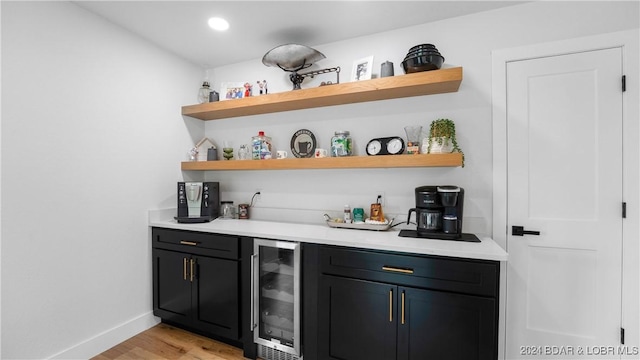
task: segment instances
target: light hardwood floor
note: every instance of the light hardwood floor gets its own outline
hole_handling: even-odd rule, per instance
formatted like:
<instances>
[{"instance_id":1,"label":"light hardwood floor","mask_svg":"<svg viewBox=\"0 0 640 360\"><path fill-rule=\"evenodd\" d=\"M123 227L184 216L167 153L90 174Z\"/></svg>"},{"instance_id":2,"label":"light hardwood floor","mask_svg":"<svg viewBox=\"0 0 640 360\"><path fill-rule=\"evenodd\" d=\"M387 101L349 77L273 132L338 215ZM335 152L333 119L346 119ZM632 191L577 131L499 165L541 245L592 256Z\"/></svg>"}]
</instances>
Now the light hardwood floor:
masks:
<instances>
[{"instance_id":1,"label":"light hardwood floor","mask_svg":"<svg viewBox=\"0 0 640 360\"><path fill-rule=\"evenodd\" d=\"M96 356L92 360L167 360L177 359L186 360L190 359L215 360L244 360L243 353L241 349L168 325L161 323L131 338Z\"/></svg>"}]
</instances>

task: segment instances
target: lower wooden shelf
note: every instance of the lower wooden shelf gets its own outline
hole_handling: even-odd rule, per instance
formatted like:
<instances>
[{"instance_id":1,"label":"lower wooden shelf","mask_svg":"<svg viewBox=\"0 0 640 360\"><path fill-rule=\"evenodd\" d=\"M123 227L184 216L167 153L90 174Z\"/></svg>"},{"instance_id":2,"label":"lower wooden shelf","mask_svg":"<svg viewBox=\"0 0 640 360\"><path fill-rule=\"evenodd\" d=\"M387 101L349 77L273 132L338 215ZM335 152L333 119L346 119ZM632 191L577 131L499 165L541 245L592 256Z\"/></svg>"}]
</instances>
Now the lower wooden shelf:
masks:
<instances>
[{"instance_id":1,"label":"lower wooden shelf","mask_svg":"<svg viewBox=\"0 0 640 360\"><path fill-rule=\"evenodd\" d=\"M296 158L261 160L237 160L197 161L181 162L181 170L209 171L242 170L284 170L307 169L344 169L367 168L400 168L423 167L455 167L462 166L462 154L458 153L448 154L391 155L371 156L332 157L322 158Z\"/></svg>"}]
</instances>

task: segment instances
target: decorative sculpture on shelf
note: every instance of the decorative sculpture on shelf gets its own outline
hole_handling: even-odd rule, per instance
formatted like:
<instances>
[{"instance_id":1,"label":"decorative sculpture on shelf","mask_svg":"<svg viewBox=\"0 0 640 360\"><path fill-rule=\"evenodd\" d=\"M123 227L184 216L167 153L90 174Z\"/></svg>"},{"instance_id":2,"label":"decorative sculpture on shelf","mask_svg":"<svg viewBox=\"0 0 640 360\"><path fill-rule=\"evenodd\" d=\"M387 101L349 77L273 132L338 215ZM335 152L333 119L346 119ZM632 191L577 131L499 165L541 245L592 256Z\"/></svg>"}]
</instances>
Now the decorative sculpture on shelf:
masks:
<instances>
[{"instance_id":1,"label":"decorative sculpture on shelf","mask_svg":"<svg viewBox=\"0 0 640 360\"><path fill-rule=\"evenodd\" d=\"M308 68L315 62L324 59L325 55L314 49L303 45L293 44L285 44L272 49L265 54L262 60L263 64L267 66L276 66L287 72L291 72L289 77L293 84L293 90L301 89L301 84L305 77L313 77L318 74L330 72L337 72L338 82L339 84L339 67L314 71L306 73L298 73L298 71Z\"/></svg>"}]
</instances>

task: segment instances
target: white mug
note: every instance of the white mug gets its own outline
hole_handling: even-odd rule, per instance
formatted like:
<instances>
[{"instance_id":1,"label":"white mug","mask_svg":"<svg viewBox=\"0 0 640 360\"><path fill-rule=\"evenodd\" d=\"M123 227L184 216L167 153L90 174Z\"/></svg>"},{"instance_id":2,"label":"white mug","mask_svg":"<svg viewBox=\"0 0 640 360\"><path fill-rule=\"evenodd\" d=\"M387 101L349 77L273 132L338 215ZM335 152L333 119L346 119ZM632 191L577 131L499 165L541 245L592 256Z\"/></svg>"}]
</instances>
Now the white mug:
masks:
<instances>
[{"instance_id":1,"label":"white mug","mask_svg":"<svg viewBox=\"0 0 640 360\"><path fill-rule=\"evenodd\" d=\"M277 152L277 159L283 159L288 157L288 155L287 151L280 150L278 151Z\"/></svg>"},{"instance_id":2,"label":"white mug","mask_svg":"<svg viewBox=\"0 0 640 360\"><path fill-rule=\"evenodd\" d=\"M327 157L328 153L326 149L317 148L315 152L315 158L322 158Z\"/></svg>"}]
</instances>

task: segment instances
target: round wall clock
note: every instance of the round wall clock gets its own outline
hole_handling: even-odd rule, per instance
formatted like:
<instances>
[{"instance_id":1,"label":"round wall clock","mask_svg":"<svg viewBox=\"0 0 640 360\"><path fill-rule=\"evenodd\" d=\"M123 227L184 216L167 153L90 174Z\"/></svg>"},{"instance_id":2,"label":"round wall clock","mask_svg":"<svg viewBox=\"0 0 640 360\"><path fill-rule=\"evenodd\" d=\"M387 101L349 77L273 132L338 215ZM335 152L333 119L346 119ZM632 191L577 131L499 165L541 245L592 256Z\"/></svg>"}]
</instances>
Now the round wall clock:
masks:
<instances>
[{"instance_id":1,"label":"round wall clock","mask_svg":"<svg viewBox=\"0 0 640 360\"><path fill-rule=\"evenodd\" d=\"M316 139L313 133L306 129L299 129L293 136L291 140L291 150L293 154L296 158L307 158L314 157L315 152L316 148Z\"/></svg>"},{"instance_id":2,"label":"round wall clock","mask_svg":"<svg viewBox=\"0 0 640 360\"><path fill-rule=\"evenodd\" d=\"M384 138L377 138L370 140L366 147L366 151L368 155L398 155L403 153L405 149L405 144L404 140L400 137L388 137Z\"/></svg>"}]
</instances>

